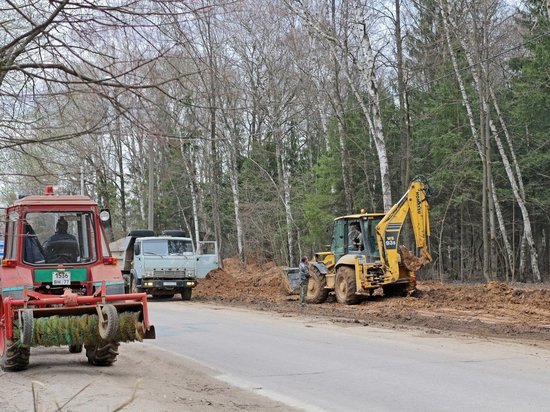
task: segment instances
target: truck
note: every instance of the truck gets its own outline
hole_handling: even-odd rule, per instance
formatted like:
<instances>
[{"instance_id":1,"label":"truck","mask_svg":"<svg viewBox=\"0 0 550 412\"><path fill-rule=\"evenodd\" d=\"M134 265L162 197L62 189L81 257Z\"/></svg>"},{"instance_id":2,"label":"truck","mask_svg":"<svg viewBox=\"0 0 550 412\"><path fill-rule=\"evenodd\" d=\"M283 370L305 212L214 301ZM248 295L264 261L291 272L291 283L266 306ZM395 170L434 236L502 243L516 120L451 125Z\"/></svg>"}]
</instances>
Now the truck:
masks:
<instances>
[{"instance_id":1,"label":"truck","mask_svg":"<svg viewBox=\"0 0 550 412\"><path fill-rule=\"evenodd\" d=\"M219 267L219 262L217 242L207 241L200 242L196 250L192 239L186 236L185 232L178 230L166 230L157 236L153 230L134 230L129 232L127 236L111 244L112 249L118 254L120 265L125 281L127 292L132 293L146 292L156 298L170 298L179 293L184 301L190 300L192 296L192 290L197 284L199 279L204 278L208 272Z\"/></svg>"},{"instance_id":2,"label":"truck","mask_svg":"<svg viewBox=\"0 0 550 412\"><path fill-rule=\"evenodd\" d=\"M86 195L55 195L53 186L47 186L43 195L31 195L20 198L7 208L4 241L5 248L0 271L0 366L5 371L18 371L28 368L31 346L68 346L70 353L80 353L85 348L88 362L95 366L109 366L117 360L119 343L155 338L155 328L149 321L147 306L147 297L145 293L125 294L122 273L107 246L104 222L110 221L109 210L100 210L96 202Z\"/></svg>"},{"instance_id":3,"label":"truck","mask_svg":"<svg viewBox=\"0 0 550 412\"><path fill-rule=\"evenodd\" d=\"M426 178L420 176L414 178L405 194L387 213L367 213L364 209L359 213L337 217L334 221L332 241L329 251L315 253L310 263L310 274L306 300L310 303L323 303L333 291L337 301L343 304L357 304L362 296L372 295L376 289L381 288L385 296L398 295L406 295L414 292L416 285L416 272L432 260L429 249L430 226L428 201L432 191ZM406 225L411 229L414 236L414 253L402 243L406 237L401 232Z\"/></svg>"}]
</instances>

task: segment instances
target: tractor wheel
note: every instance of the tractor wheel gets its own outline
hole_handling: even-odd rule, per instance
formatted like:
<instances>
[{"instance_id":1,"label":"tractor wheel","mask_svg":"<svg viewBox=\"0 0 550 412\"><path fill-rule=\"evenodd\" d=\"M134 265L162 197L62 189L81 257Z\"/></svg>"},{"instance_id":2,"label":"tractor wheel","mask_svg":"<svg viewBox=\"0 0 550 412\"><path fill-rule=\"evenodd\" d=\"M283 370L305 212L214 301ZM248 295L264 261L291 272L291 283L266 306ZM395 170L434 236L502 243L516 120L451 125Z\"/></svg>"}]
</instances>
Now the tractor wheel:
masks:
<instances>
[{"instance_id":1,"label":"tractor wheel","mask_svg":"<svg viewBox=\"0 0 550 412\"><path fill-rule=\"evenodd\" d=\"M192 294L192 289L190 288L184 288L182 289L181 290L181 296L182 300L187 301L191 300Z\"/></svg>"},{"instance_id":2,"label":"tractor wheel","mask_svg":"<svg viewBox=\"0 0 550 412\"><path fill-rule=\"evenodd\" d=\"M30 348L26 347L26 348L19 346L17 342L6 339L6 334L3 309L3 302L0 295L0 365L1 369L7 372L18 371L26 369L28 367L30 354Z\"/></svg>"},{"instance_id":3,"label":"tractor wheel","mask_svg":"<svg viewBox=\"0 0 550 412\"><path fill-rule=\"evenodd\" d=\"M103 314L104 320L100 320L98 325L99 329L99 333L102 339L106 341L110 341L114 340L116 334L118 329L118 314L115 306L108 304L103 306L101 310Z\"/></svg>"},{"instance_id":4,"label":"tractor wheel","mask_svg":"<svg viewBox=\"0 0 550 412\"><path fill-rule=\"evenodd\" d=\"M359 298L355 293L357 289L356 286L356 280L355 273L353 268L349 266L340 266L337 270L335 278L335 292L336 298L339 303L348 305L357 304L359 300Z\"/></svg>"},{"instance_id":5,"label":"tractor wheel","mask_svg":"<svg viewBox=\"0 0 550 412\"><path fill-rule=\"evenodd\" d=\"M95 366L108 366L115 362L118 355L118 351L119 343L115 342L109 342L111 343L98 344L97 346L93 345L86 345L86 356L88 359L88 363Z\"/></svg>"},{"instance_id":6,"label":"tractor wheel","mask_svg":"<svg viewBox=\"0 0 550 412\"><path fill-rule=\"evenodd\" d=\"M24 309L19 312L20 316L20 337L21 345L25 347L31 347L34 326L34 322L33 313L32 309Z\"/></svg>"},{"instance_id":7,"label":"tractor wheel","mask_svg":"<svg viewBox=\"0 0 550 412\"><path fill-rule=\"evenodd\" d=\"M16 342L9 340L4 339L4 346L3 351L0 362L2 370L9 372L24 370L28 367L30 354L30 348L26 347L22 347Z\"/></svg>"},{"instance_id":8,"label":"tractor wheel","mask_svg":"<svg viewBox=\"0 0 550 412\"><path fill-rule=\"evenodd\" d=\"M69 352L72 353L81 353L84 345L80 344L69 345Z\"/></svg>"},{"instance_id":9,"label":"tractor wheel","mask_svg":"<svg viewBox=\"0 0 550 412\"><path fill-rule=\"evenodd\" d=\"M325 288L326 286L326 279L325 275L321 274L318 268L312 267L310 273L310 277L308 283L307 293L306 300L307 303L321 303L325 302L329 294L329 290Z\"/></svg>"}]
</instances>

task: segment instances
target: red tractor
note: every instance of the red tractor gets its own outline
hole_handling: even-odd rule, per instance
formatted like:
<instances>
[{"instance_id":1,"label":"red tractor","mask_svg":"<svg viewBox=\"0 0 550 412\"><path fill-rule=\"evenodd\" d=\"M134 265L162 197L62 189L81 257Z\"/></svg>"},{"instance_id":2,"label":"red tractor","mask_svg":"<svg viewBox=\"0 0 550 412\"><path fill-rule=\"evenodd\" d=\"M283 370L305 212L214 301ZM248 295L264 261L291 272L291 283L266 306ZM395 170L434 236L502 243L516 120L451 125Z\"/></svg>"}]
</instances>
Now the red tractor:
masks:
<instances>
[{"instance_id":1,"label":"red tractor","mask_svg":"<svg viewBox=\"0 0 550 412\"><path fill-rule=\"evenodd\" d=\"M88 361L91 365L106 366L115 362L120 342L137 341L155 337L154 327L149 323L146 293L124 294L124 282L115 258L110 256L103 223L110 220L108 210L100 211L97 204L86 196L59 196L54 194L52 186L48 186L44 195L28 196L15 201L6 211L5 247L0 274L0 365L4 371L15 371L24 369L29 365L30 346L55 346L68 345L70 353L79 353L85 348Z\"/></svg>"}]
</instances>

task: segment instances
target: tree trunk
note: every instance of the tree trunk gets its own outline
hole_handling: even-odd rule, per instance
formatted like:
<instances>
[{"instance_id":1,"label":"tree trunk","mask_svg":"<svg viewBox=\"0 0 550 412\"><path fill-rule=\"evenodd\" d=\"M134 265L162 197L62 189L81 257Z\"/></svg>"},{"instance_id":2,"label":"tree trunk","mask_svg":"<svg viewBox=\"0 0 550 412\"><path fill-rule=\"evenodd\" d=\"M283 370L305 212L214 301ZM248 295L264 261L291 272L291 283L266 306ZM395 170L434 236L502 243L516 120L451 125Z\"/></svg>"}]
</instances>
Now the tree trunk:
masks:
<instances>
[{"instance_id":1,"label":"tree trunk","mask_svg":"<svg viewBox=\"0 0 550 412\"><path fill-rule=\"evenodd\" d=\"M395 37L397 56L396 54L397 64L397 74L399 101L400 123L401 173L401 192L405 192L410 182L411 143L410 140L410 122L407 101L407 95L405 77L405 67L403 57L401 31L400 4L402 0L395 0Z\"/></svg>"}]
</instances>

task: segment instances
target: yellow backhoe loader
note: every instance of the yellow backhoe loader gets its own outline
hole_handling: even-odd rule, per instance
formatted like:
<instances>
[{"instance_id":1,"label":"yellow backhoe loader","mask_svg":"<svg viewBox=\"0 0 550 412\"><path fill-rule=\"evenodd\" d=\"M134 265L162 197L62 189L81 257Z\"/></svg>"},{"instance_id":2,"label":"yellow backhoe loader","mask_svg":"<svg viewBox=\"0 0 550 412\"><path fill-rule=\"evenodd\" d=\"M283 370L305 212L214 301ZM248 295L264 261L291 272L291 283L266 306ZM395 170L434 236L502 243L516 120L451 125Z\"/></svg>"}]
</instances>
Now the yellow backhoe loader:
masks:
<instances>
[{"instance_id":1,"label":"yellow backhoe loader","mask_svg":"<svg viewBox=\"0 0 550 412\"><path fill-rule=\"evenodd\" d=\"M376 289L382 288L385 295L406 295L416 289L415 272L432 260L429 250L429 239L430 233L428 200L431 191L426 179L418 176L412 182L403 197L386 213L366 213L362 209L361 213L338 217L334 221L331 251L316 253L310 264L310 278L308 286L307 297L308 303L321 303L326 300L330 292L334 291L337 301L344 304L357 304L361 296L372 295ZM398 247L403 226L410 220L410 226L414 235L416 255L403 245Z\"/></svg>"}]
</instances>

